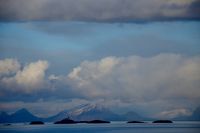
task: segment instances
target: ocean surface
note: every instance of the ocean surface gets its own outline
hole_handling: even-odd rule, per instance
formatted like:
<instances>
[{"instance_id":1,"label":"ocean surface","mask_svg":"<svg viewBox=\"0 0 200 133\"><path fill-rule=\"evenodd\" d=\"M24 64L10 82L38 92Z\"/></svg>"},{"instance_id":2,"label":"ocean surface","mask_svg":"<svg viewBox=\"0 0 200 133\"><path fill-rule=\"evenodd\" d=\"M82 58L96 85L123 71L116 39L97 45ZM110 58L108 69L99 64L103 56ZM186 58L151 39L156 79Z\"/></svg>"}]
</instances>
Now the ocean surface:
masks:
<instances>
[{"instance_id":1,"label":"ocean surface","mask_svg":"<svg viewBox=\"0 0 200 133\"><path fill-rule=\"evenodd\" d=\"M56 125L52 123L47 123L44 125L30 125L27 123L21 123L9 125L0 124L0 133L200 133L200 122L190 122L186 121L188 122L176 122L169 124L157 124L149 122L145 123L137 124L122 122L112 122L109 124L87 124L83 123L77 124L72 124Z\"/></svg>"}]
</instances>

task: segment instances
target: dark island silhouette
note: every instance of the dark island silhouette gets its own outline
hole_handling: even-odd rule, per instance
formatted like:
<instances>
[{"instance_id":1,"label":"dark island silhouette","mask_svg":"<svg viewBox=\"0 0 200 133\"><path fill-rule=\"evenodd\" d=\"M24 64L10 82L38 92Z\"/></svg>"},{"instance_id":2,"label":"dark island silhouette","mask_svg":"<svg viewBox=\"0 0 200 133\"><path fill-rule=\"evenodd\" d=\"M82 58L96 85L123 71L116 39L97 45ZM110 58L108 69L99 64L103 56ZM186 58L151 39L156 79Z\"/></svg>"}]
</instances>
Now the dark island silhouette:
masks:
<instances>
[{"instance_id":1,"label":"dark island silhouette","mask_svg":"<svg viewBox=\"0 0 200 133\"><path fill-rule=\"evenodd\" d=\"M75 121L78 123L87 123L89 121Z\"/></svg>"},{"instance_id":2,"label":"dark island silhouette","mask_svg":"<svg viewBox=\"0 0 200 133\"><path fill-rule=\"evenodd\" d=\"M173 121L169 120L157 120L155 121L151 122L153 123L173 123Z\"/></svg>"},{"instance_id":3,"label":"dark island silhouette","mask_svg":"<svg viewBox=\"0 0 200 133\"><path fill-rule=\"evenodd\" d=\"M126 123L144 123L146 122L140 121L129 121Z\"/></svg>"},{"instance_id":4,"label":"dark island silhouette","mask_svg":"<svg viewBox=\"0 0 200 133\"><path fill-rule=\"evenodd\" d=\"M43 125L45 123L41 121L33 121L29 123L31 124L29 125Z\"/></svg>"},{"instance_id":5,"label":"dark island silhouette","mask_svg":"<svg viewBox=\"0 0 200 133\"><path fill-rule=\"evenodd\" d=\"M110 121L98 120L84 121L75 121L73 120L68 117L59 121L57 121L53 124L70 124L83 123L93 124L106 123L110 123Z\"/></svg>"},{"instance_id":6,"label":"dark island silhouette","mask_svg":"<svg viewBox=\"0 0 200 133\"><path fill-rule=\"evenodd\" d=\"M106 123L110 123L110 121L98 120L91 120L93 121L89 121L86 123L93 124Z\"/></svg>"},{"instance_id":7,"label":"dark island silhouette","mask_svg":"<svg viewBox=\"0 0 200 133\"><path fill-rule=\"evenodd\" d=\"M68 117L64 119L56 122L53 124L76 124L77 122L73 120L72 120Z\"/></svg>"},{"instance_id":8,"label":"dark island silhouette","mask_svg":"<svg viewBox=\"0 0 200 133\"><path fill-rule=\"evenodd\" d=\"M2 125L6 126L11 126L11 124L9 123L7 123Z\"/></svg>"}]
</instances>

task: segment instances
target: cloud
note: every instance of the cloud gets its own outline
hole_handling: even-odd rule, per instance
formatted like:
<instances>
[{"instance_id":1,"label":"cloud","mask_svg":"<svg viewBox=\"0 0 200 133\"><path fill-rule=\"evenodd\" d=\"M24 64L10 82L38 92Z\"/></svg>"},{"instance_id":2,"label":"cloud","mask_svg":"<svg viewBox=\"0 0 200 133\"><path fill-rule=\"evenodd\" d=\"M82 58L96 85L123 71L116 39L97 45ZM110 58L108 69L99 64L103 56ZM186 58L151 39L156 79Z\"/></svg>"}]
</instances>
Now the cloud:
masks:
<instances>
[{"instance_id":1,"label":"cloud","mask_svg":"<svg viewBox=\"0 0 200 133\"><path fill-rule=\"evenodd\" d=\"M79 99L78 101L72 103L77 105L88 102L101 103L110 108L116 112L125 112L133 110L140 112L148 116L155 116L161 118L170 118L182 115L188 115L194 108L199 104L200 96L199 88L200 84L200 60L199 56L192 56L188 57L177 54L161 54L149 57L135 56L120 57L110 56L98 60L84 61L78 66L73 68L68 74L56 75L54 74L46 75L46 70L48 69L49 63L41 60L24 65L19 64L20 68L11 74L3 75L0 79L1 99L0 108L9 111L23 107L26 107L36 113L45 116L44 112L48 112L48 114L53 114L64 109L70 107L62 100ZM48 111L44 109L48 108L51 104L55 106ZM22 102L16 104L12 101L20 101ZM42 97L42 101L36 101ZM4 105L3 101L7 101Z\"/></svg>"},{"instance_id":2,"label":"cloud","mask_svg":"<svg viewBox=\"0 0 200 133\"><path fill-rule=\"evenodd\" d=\"M47 101L62 99L60 100L80 99L84 101L100 102L115 110L125 112L128 110L135 110L138 112L142 112L148 116L153 115L157 117L167 118L182 115L187 115L189 111L185 111L181 109L192 110L199 105L200 93L199 89L200 83L200 56L192 56L188 57L177 54L161 54L149 57L135 56L119 57L111 56L96 60L91 61L87 60L83 61L79 66L73 68L68 74L56 75L54 74L46 75L46 70L48 69L49 63L41 60L27 64L12 74L0 77L1 101L11 102L16 101L38 103L37 100L41 98ZM33 109L36 109L35 103L33 107L28 106L28 104L19 105L18 108L26 106ZM40 106L41 104L48 108L52 103L45 104L39 101ZM62 101L59 106L65 107ZM53 108L49 113L56 112ZM43 109L35 111L42 113ZM6 109L6 105L9 103L5 103L5 111Z\"/></svg>"},{"instance_id":3,"label":"cloud","mask_svg":"<svg viewBox=\"0 0 200 133\"><path fill-rule=\"evenodd\" d=\"M71 0L36 0L32 1L22 0L0 0L0 21L27 20L70 20L93 21L108 22L131 21L140 21L171 20L176 20L183 19L181 20L199 19L198 9L199 9L199 0L147 0L149 1L143 0L75 0L77 1Z\"/></svg>"},{"instance_id":4,"label":"cloud","mask_svg":"<svg viewBox=\"0 0 200 133\"><path fill-rule=\"evenodd\" d=\"M51 81L55 80L59 80L60 78L60 77L53 75L51 75L47 78Z\"/></svg>"},{"instance_id":5,"label":"cloud","mask_svg":"<svg viewBox=\"0 0 200 133\"><path fill-rule=\"evenodd\" d=\"M2 83L6 85L6 86L14 91L20 91L18 90L25 92L25 93L29 93L36 90L43 88L45 86L43 86L45 82L44 77L45 79L45 72L49 65L47 61L43 61L39 60L40 61L30 63L25 66L24 67L22 70L18 70L14 76L10 77L3 77L1 80Z\"/></svg>"},{"instance_id":6,"label":"cloud","mask_svg":"<svg viewBox=\"0 0 200 133\"><path fill-rule=\"evenodd\" d=\"M5 60L0 60L0 76L3 75L7 75L12 74L18 71L19 70L21 65L20 64L16 59L3 59Z\"/></svg>"},{"instance_id":7,"label":"cloud","mask_svg":"<svg viewBox=\"0 0 200 133\"><path fill-rule=\"evenodd\" d=\"M164 111L160 113L156 116L154 117L162 118L166 118L164 119L169 118L167 119L171 118L170 119L181 116L189 116L193 113L189 110L185 109L181 108L183 109L176 109L168 111Z\"/></svg>"},{"instance_id":8,"label":"cloud","mask_svg":"<svg viewBox=\"0 0 200 133\"><path fill-rule=\"evenodd\" d=\"M192 103L197 104L200 97L200 93L199 89L200 83L200 57L185 57L180 55L174 54L160 54L160 55L149 57L132 56L128 57L107 57L100 60L94 61L85 61L81 63L79 67L74 68L68 76L68 84L74 89L88 99L96 99L101 98L107 100L119 99L125 103L129 103L137 105L159 108L168 109L174 106L180 107L185 106L183 103Z\"/></svg>"}]
</instances>

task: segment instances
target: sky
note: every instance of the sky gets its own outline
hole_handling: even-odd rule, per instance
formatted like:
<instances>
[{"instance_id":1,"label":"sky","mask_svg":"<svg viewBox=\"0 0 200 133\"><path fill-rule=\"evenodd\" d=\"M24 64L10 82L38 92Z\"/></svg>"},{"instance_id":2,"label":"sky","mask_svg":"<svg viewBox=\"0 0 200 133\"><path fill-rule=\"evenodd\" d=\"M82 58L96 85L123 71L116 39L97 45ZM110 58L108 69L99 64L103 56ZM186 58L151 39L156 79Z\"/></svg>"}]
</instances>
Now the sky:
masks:
<instances>
[{"instance_id":1,"label":"sky","mask_svg":"<svg viewBox=\"0 0 200 133\"><path fill-rule=\"evenodd\" d=\"M200 94L200 27L200 16L198 13L200 9L200 4L198 0L92 0L0 0L0 110L11 113L21 108L26 108L38 116L45 117L58 113L60 111L72 108L76 106L88 103L100 103L118 113L122 113L130 111L135 111L142 115L150 117L169 118L183 115L188 116L199 106Z\"/></svg>"}]
</instances>

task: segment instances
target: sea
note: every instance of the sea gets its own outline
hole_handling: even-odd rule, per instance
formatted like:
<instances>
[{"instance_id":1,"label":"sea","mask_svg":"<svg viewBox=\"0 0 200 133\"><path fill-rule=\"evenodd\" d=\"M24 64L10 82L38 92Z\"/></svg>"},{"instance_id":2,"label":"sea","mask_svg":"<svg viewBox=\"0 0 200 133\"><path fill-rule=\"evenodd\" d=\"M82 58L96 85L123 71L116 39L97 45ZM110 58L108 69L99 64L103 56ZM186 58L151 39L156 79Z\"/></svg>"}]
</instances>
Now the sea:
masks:
<instances>
[{"instance_id":1,"label":"sea","mask_svg":"<svg viewBox=\"0 0 200 133\"><path fill-rule=\"evenodd\" d=\"M1 124L0 127L0 133L200 133L200 122L182 121L180 122L176 121L173 123L169 123L161 124L149 122L143 123L133 124L135 123L128 123L120 121L120 122L115 121L107 124L88 124L84 123L74 124L60 124L62 125L50 123L46 123L43 125L30 125L27 123L17 123L9 125L5 124Z\"/></svg>"}]
</instances>

